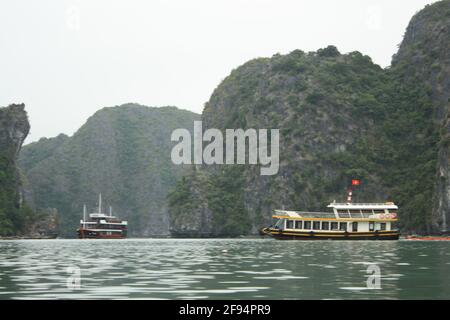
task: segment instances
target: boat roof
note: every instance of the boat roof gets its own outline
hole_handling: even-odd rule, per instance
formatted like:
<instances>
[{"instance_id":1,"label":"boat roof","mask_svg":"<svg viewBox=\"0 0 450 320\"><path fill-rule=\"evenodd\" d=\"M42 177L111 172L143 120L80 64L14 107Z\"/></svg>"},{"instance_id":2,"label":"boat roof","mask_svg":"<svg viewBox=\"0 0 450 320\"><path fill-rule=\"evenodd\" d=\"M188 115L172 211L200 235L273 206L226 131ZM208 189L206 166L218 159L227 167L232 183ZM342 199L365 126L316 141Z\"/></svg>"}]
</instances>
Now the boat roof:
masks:
<instances>
[{"instance_id":1,"label":"boat roof","mask_svg":"<svg viewBox=\"0 0 450 320\"><path fill-rule=\"evenodd\" d=\"M275 213L280 216L284 216L292 218L314 217L327 218L334 218L335 214L332 212L305 212L295 211L279 210L275 210Z\"/></svg>"},{"instance_id":2,"label":"boat roof","mask_svg":"<svg viewBox=\"0 0 450 320\"><path fill-rule=\"evenodd\" d=\"M396 212L389 211L386 218L384 213L381 214L371 210L397 210L398 206L391 202L381 203L338 203L334 202L328 205L328 208L332 208L334 210L327 212L307 212L284 210L275 210L274 218L291 218L296 219L303 218L310 219L308 218L325 219L369 219L396 219ZM356 210L356 212L352 212L352 210ZM365 212L362 210L368 210Z\"/></svg>"},{"instance_id":3,"label":"boat roof","mask_svg":"<svg viewBox=\"0 0 450 320\"><path fill-rule=\"evenodd\" d=\"M398 209L398 206L391 202L381 203L338 203L334 202L330 204L326 207L338 209L338 210L357 209L355 210L362 209L369 209L367 210L374 209Z\"/></svg>"},{"instance_id":4,"label":"boat roof","mask_svg":"<svg viewBox=\"0 0 450 320\"><path fill-rule=\"evenodd\" d=\"M107 214L101 213L91 213L90 212L89 217L94 218L116 218L115 216L105 215Z\"/></svg>"}]
</instances>

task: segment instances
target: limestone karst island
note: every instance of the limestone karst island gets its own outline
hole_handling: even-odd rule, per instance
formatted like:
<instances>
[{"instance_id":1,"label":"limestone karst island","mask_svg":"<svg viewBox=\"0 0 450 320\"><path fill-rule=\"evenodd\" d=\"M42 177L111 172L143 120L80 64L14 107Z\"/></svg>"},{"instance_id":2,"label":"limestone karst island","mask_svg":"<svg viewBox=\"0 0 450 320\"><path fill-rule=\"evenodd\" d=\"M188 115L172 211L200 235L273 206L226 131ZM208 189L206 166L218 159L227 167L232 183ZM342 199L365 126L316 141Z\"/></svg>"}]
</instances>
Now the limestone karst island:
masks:
<instances>
[{"instance_id":1,"label":"limestone karst island","mask_svg":"<svg viewBox=\"0 0 450 320\"><path fill-rule=\"evenodd\" d=\"M231 4L224 1L198 8L198 1L170 2L110 5L101 15L98 7L81 4L70 7L47 0L45 7L60 20L31 20L18 25L7 19L0 19L6 47L15 47L16 41L36 45L35 62L8 65L1 61L5 73L0 107L0 299L91 299L251 300L260 307L229 310L261 316L274 312L263 300L346 299L450 299L450 24L450 1L411 1L401 10L392 4L359 4L347 17L340 8L328 24L311 1L287 4L282 16L294 25L310 13L318 28L296 30L302 41L277 33L276 23L286 23L275 8L283 5L272 0L251 8L236 6L234 23L242 27L242 35L224 17L231 17ZM383 51L395 32L401 40L385 67L369 52ZM358 16L368 7L372 29L350 28L356 34L332 31L350 23L359 24ZM190 303L178 315L216 316L225 310L202 309ZM189 98L201 88L207 96L195 106ZM27 9L1 4L0 10L14 15ZM273 19L273 33L261 34L261 23ZM302 43L305 31L326 44ZM193 16L189 23L174 14L172 8ZM152 23L163 17L167 23L157 29ZM8 59L23 54L4 49ZM30 76L37 89L24 80ZM89 109L79 102L91 100ZM376 43L367 48L367 38ZM350 36L353 49L346 45Z\"/></svg>"}]
</instances>

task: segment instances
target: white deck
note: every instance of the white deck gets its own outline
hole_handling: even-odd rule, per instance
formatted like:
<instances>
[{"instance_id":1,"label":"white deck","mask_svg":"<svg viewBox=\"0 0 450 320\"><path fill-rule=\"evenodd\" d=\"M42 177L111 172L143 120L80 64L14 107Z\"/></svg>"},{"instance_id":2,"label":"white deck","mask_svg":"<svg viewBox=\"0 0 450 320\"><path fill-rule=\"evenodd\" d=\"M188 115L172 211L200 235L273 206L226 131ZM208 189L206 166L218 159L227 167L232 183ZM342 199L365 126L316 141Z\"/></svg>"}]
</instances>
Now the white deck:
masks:
<instances>
[{"instance_id":1,"label":"white deck","mask_svg":"<svg viewBox=\"0 0 450 320\"><path fill-rule=\"evenodd\" d=\"M293 218L325 218L348 219L356 218L389 219L395 219L398 208L394 203L337 203L333 202L326 207L333 209L329 212L308 212L284 210L275 210L276 215L285 216Z\"/></svg>"}]
</instances>

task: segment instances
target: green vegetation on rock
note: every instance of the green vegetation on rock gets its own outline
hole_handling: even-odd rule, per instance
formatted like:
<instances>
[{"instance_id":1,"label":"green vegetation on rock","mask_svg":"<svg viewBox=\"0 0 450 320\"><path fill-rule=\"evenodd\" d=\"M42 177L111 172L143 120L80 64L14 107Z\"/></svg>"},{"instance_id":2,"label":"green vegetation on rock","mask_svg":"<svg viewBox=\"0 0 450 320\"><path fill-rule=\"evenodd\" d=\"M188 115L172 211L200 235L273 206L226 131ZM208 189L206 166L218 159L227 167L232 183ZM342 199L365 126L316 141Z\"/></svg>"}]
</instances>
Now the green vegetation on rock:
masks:
<instances>
[{"instance_id":1,"label":"green vegetation on rock","mask_svg":"<svg viewBox=\"0 0 450 320\"><path fill-rule=\"evenodd\" d=\"M19 235L27 232L37 217L33 210L25 203L21 189L22 183L21 177L16 165L17 157L23 142L28 134L30 128L23 103L19 105L11 105L4 108L0 108L0 236L6 236Z\"/></svg>"}]
</instances>

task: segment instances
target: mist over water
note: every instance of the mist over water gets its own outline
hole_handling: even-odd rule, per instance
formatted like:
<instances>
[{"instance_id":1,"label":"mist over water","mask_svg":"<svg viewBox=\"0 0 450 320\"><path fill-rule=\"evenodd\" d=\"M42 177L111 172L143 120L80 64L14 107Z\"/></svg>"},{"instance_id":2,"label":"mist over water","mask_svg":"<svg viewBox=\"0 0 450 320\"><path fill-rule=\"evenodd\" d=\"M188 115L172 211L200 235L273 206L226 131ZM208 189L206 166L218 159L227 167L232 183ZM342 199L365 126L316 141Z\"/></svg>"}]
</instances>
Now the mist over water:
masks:
<instances>
[{"instance_id":1,"label":"mist over water","mask_svg":"<svg viewBox=\"0 0 450 320\"><path fill-rule=\"evenodd\" d=\"M450 299L450 242L400 241L335 241L277 241L270 239L127 239L123 240L28 240L0 242L0 299L223 299L409 299ZM368 289L366 285L368 266L375 263L381 268L381 289ZM68 289L69 267L81 268L80 289Z\"/></svg>"}]
</instances>

